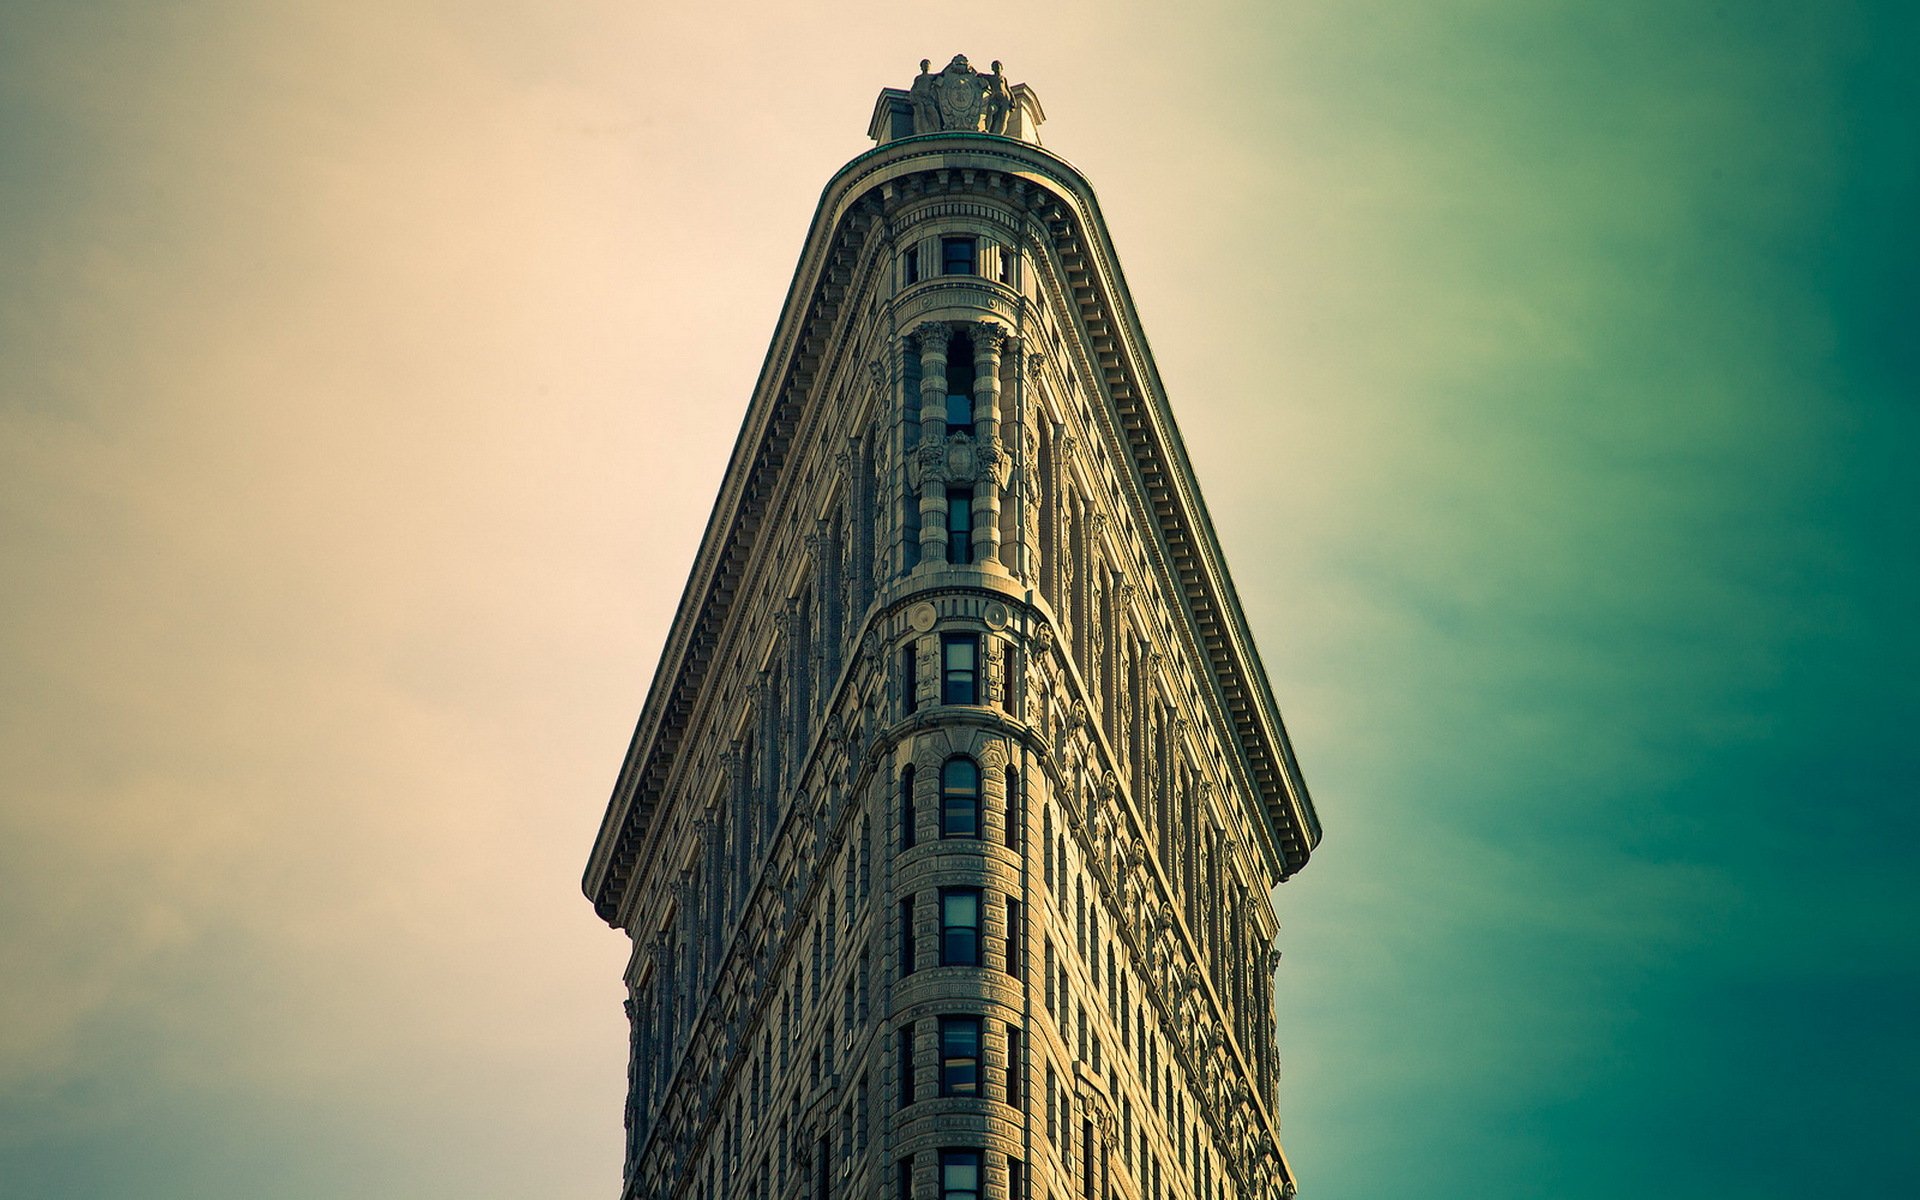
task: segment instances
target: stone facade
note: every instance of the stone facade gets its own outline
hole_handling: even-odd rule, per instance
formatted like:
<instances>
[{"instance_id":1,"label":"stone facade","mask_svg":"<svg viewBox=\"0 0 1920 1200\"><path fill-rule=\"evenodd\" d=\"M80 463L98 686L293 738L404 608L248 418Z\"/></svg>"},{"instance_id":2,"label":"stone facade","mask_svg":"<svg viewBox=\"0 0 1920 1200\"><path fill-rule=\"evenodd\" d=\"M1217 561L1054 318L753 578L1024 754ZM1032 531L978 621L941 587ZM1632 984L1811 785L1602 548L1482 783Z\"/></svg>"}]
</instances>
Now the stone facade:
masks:
<instances>
[{"instance_id":1,"label":"stone facade","mask_svg":"<svg viewBox=\"0 0 1920 1200\"><path fill-rule=\"evenodd\" d=\"M627 1199L799 1197L1281 1199L1295 1186L1277 1138L1271 887L1304 866L1320 831L1199 497L1091 190L1075 170L1037 145L1040 108L1030 89L955 61L881 97L870 132L878 144L829 183L585 876L599 915L631 935Z\"/></svg>"}]
</instances>

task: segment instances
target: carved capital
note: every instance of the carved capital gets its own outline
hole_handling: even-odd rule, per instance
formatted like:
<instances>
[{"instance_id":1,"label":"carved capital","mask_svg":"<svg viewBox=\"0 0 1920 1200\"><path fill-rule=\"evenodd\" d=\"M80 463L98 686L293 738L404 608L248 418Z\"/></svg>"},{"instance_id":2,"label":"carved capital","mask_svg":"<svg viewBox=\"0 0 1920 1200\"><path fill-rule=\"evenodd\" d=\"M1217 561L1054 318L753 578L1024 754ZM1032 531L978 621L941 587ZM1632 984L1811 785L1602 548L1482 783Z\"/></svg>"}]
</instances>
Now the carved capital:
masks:
<instances>
[{"instance_id":1,"label":"carved capital","mask_svg":"<svg viewBox=\"0 0 1920 1200\"><path fill-rule=\"evenodd\" d=\"M994 322L983 321L974 325L971 330L971 335L976 352L997 358L1001 352L1002 346L1010 340L1011 334L1005 327Z\"/></svg>"},{"instance_id":2,"label":"carved capital","mask_svg":"<svg viewBox=\"0 0 1920 1200\"><path fill-rule=\"evenodd\" d=\"M950 323L945 321L925 321L914 326L906 335L912 344L924 355L931 351L943 356L947 351L954 332Z\"/></svg>"}]
</instances>

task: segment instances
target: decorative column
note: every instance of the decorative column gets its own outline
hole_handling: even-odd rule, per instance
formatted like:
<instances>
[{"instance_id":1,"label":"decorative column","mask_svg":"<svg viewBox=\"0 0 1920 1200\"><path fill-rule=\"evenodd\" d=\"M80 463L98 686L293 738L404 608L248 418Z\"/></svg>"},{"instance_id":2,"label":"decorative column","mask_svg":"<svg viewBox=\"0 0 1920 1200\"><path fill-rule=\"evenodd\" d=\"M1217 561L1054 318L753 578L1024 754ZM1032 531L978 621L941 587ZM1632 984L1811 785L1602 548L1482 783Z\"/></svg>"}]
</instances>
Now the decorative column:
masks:
<instances>
[{"instance_id":1,"label":"decorative column","mask_svg":"<svg viewBox=\"0 0 1920 1200\"><path fill-rule=\"evenodd\" d=\"M909 469L909 485L918 490L920 521L919 531L921 564L947 562L947 508L945 488L947 473L945 406L947 355L953 329L945 322L928 322L917 327L912 334L919 346L921 369L920 441Z\"/></svg>"},{"instance_id":2,"label":"decorative column","mask_svg":"<svg viewBox=\"0 0 1920 1200\"><path fill-rule=\"evenodd\" d=\"M719 756L719 765L723 778L723 793L730 808L730 822L734 835L732 852L735 871L735 903L728 919L736 919L744 906L752 881L752 869L759 856L760 828L751 807L750 799L743 784L741 745L736 739Z\"/></svg>"},{"instance_id":3,"label":"decorative column","mask_svg":"<svg viewBox=\"0 0 1920 1200\"><path fill-rule=\"evenodd\" d=\"M848 493L851 534L851 549L847 567L847 618L850 626L864 615L871 598L876 568L876 527L879 517L874 504L873 449L870 427L868 432L850 437L846 453L850 466ZM883 390L883 372L877 359L871 366L875 379L876 390Z\"/></svg>"},{"instance_id":4,"label":"decorative column","mask_svg":"<svg viewBox=\"0 0 1920 1200\"><path fill-rule=\"evenodd\" d=\"M814 564L813 576L819 627L819 645L814 656L819 664L819 678L810 692L816 712L824 712L829 699L827 692L837 680L840 661L841 622L840 541L828 520L817 520L814 531L805 539ZM838 461L843 477L849 477L850 455L843 451Z\"/></svg>"},{"instance_id":5,"label":"decorative column","mask_svg":"<svg viewBox=\"0 0 1920 1200\"><path fill-rule=\"evenodd\" d=\"M775 616L776 625L783 632L786 651L787 696L782 703L782 721L774 732L781 745L789 750L782 755L781 786L797 782L795 775L804 759L807 748L803 740L809 730L809 715L806 711L810 689L806 685L806 673L812 669L813 662L799 603L789 600Z\"/></svg>"},{"instance_id":6,"label":"decorative column","mask_svg":"<svg viewBox=\"0 0 1920 1200\"><path fill-rule=\"evenodd\" d=\"M1015 485L1019 499L1018 546L1013 559L1013 568L1017 577L1033 586L1041 586L1043 486L1041 476L1041 456L1040 415L1023 385L1021 389L1021 413L1020 420L1021 456Z\"/></svg>"},{"instance_id":7,"label":"decorative column","mask_svg":"<svg viewBox=\"0 0 1920 1200\"><path fill-rule=\"evenodd\" d=\"M974 486L972 545L972 559L979 564L999 562L1001 492L1007 483L1010 460L1000 434L1000 370L1002 345L1009 337L1004 327L984 321L973 326L971 331L974 348L975 379L972 411L976 430L979 469Z\"/></svg>"}]
</instances>

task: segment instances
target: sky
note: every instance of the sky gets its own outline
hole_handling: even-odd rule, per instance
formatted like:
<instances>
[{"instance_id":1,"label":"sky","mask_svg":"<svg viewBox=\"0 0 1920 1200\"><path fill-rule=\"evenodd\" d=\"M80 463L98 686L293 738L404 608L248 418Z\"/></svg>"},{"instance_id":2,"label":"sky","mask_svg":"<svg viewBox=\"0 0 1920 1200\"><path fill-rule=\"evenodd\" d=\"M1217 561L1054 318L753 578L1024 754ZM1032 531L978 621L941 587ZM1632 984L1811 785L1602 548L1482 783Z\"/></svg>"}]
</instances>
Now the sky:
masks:
<instances>
[{"instance_id":1,"label":"sky","mask_svg":"<svg viewBox=\"0 0 1920 1200\"><path fill-rule=\"evenodd\" d=\"M1920 257L1920 19L1909 5L1479 0L980 6L441 3L18 3L0 6L0 1200L614 1197L619 1189L625 939L596 920L578 881L820 192L863 139L877 89L908 84L921 58L997 60L1044 99L1043 141L1092 179L1327 834L1308 869L1279 889L1283 1139L1309 1200L1911 1195L1920 1101L1916 568Z\"/></svg>"}]
</instances>

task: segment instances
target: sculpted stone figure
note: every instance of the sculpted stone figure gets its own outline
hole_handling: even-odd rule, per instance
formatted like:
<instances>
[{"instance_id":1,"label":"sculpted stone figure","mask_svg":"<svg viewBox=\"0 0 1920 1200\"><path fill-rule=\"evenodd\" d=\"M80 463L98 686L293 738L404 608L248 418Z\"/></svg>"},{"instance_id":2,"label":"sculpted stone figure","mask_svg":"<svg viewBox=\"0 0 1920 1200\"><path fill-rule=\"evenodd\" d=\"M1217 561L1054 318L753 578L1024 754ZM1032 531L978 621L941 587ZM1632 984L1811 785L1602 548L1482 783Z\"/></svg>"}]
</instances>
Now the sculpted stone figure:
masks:
<instances>
[{"instance_id":1,"label":"sculpted stone figure","mask_svg":"<svg viewBox=\"0 0 1920 1200\"><path fill-rule=\"evenodd\" d=\"M1011 92L1002 72L1002 63L996 60L991 65L991 74L985 78L986 97L985 132L1005 136L1013 104Z\"/></svg>"},{"instance_id":2,"label":"sculpted stone figure","mask_svg":"<svg viewBox=\"0 0 1920 1200\"><path fill-rule=\"evenodd\" d=\"M912 107L915 134L946 131L983 132L1006 135L1014 105L1011 90L997 61L992 64L992 75L983 75L971 66L965 55L956 55L939 75L929 73L930 60L921 60L921 70L909 92Z\"/></svg>"},{"instance_id":3,"label":"sculpted stone figure","mask_svg":"<svg viewBox=\"0 0 1920 1200\"><path fill-rule=\"evenodd\" d=\"M910 94L914 115L914 133L936 132L941 129L939 105L934 93L936 76L929 72L930 60L922 59L920 63L920 71L911 88Z\"/></svg>"}]
</instances>

